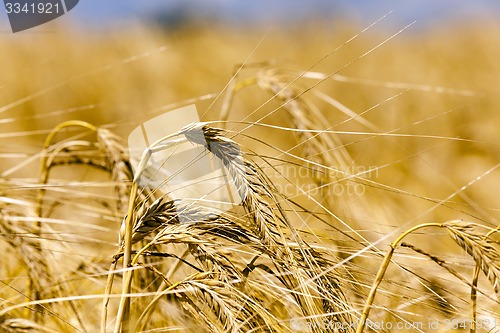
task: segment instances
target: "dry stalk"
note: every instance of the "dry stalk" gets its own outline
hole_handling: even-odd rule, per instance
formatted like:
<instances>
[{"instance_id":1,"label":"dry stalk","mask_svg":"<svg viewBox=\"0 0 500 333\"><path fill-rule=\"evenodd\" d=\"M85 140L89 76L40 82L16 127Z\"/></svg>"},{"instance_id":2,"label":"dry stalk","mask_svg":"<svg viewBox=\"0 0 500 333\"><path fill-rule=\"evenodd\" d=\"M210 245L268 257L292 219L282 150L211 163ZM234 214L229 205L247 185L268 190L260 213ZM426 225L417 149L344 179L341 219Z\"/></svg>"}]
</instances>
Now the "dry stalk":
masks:
<instances>
[{"instance_id":1,"label":"dry stalk","mask_svg":"<svg viewBox=\"0 0 500 333\"><path fill-rule=\"evenodd\" d=\"M453 240L473 258L476 263L481 269L484 274L488 279L493 287L497 296L500 296L500 253L498 249L492 245L489 239L475 230L474 225L475 224L458 221L451 221L453 222L448 222L443 225L448 231Z\"/></svg>"},{"instance_id":2,"label":"dry stalk","mask_svg":"<svg viewBox=\"0 0 500 333\"><path fill-rule=\"evenodd\" d=\"M27 269L28 276L32 286L37 293L42 297L47 294L46 290L53 282L53 278L47 260L48 256L43 248L39 238L35 236L34 232L23 225L12 220L12 213L10 213L3 207L0 211L0 236L16 250L21 258Z\"/></svg>"},{"instance_id":3,"label":"dry stalk","mask_svg":"<svg viewBox=\"0 0 500 333\"><path fill-rule=\"evenodd\" d=\"M471 324L470 333L476 333L477 311L477 289L479 274L481 269L480 265L476 263L475 269L473 275L471 290ZM484 239L486 240L493 234L500 231L500 227L498 227L485 234Z\"/></svg>"},{"instance_id":4,"label":"dry stalk","mask_svg":"<svg viewBox=\"0 0 500 333\"><path fill-rule=\"evenodd\" d=\"M253 218L255 230L260 236L262 242L274 252L280 252L284 238L283 234L279 231L279 224L284 218L275 214L270 202L276 202L268 187L265 186L266 182L253 164L243 160L239 146L233 141L221 135L221 131L208 127L203 124L195 124L180 131L189 141L201 145L207 145L208 150L220 159L231 175L241 198L244 206L248 213Z\"/></svg>"},{"instance_id":5,"label":"dry stalk","mask_svg":"<svg viewBox=\"0 0 500 333\"><path fill-rule=\"evenodd\" d=\"M383 279L388 267L390 263L395 250L399 244L405 237L414 232L421 229L429 227L442 227L442 224L434 223L429 223L425 224L418 225L406 231L401 235L397 239L391 243L390 248L380 266L372 286L369 294L366 300L358 326L355 333L360 333L364 332L364 329L376 294L379 286Z\"/></svg>"},{"instance_id":6,"label":"dry stalk","mask_svg":"<svg viewBox=\"0 0 500 333\"><path fill-rule=\"evenodd\" d=\"M500 296L500 251L490 243L489 237L496 229L492 230L485 235L480 234L474 229L474 224L457 221L454 221L444 224L453 240L473 258L476 264L471 289L471 332L476 332L477 310L477 283L480 269L490 282L493 287L498 299Z\"/></svg>"},{"instance_id":7,"label":"dry stalk","mask_svg":"<svg viewBox=\"0 0 500 333\"><path fill-rule=\"evenodd\" d=\"M102 149L106 155L106 160L107 168L111 174L111 180L116 183L115 189L117 197L117 209L119 213L124 214L124 210L126 209L128 201L130 183L133 178L131 165L130 165L128 152L123 143L121 138L107 129L99 128L97 130L97 136L98 142L102 145Z\"/></svg>"},{"instance_id":8,"label":"dry stalk","mask_svg":"<svg viewBox=\"0 0 500 333\"><path fill-rule=\"evenodd\" d=\"M81 121L67 121L56 126L47 137L44 143L44 148L42 152L41 158L40 171L39 179L41 184L46 184L48 180L49 176L50 165L49 160L50 156L49 151L52 144L52 141L59 132L70 127L80 127L85 128L92 131L96 131L98 129L96 127L88 123ZM37 214L40 218L42 215L43 199L45 192L45 188L41 187L38 193L37 200ZM39 222L37 226L41 233L41 222Z\"/></svg>"},{"instance_id":9,"label":"dry stalk","mask_svg":"<svg viewBox=\"0 0 500 333\"><path fill-rule=\"evenodd\" d=\"M497 248L491 245L484 236L476 231L473 223L467 223L460 221L452 221L444 223L429 223L418 225L406 231L391 243L390 249L387 253L380 267L365 304L360 321L357 328L356 333L363 333L366 322L378 288L382 280L396 248L405 237L416 231L424 228L433 227L446 228L453 240L471 256L489 280L497 294L499 293L500 275L500 254Z\"/></svg>"},{"instance_id":10,"label":"dry stalk","mask_svg":"<svg viewBox=\"0 0 500 333\"><path fill-rule=\"evenodd\" d=\"M26 319L20 318L15 318L7 319L0 316L0 328L3 333L59 333L52 329L51 329L39 324Z\"/></svg>"},{"instance_id":11,"label":"dry stalk","mask_svg":"<svg viewBox=\"0 0 500 333\"><path fill-rule=\"evenodd\" d=\"M117 210L119 216L123 216L128 197L128 190L130 182L132 178L132 172L127 151L120 138L108 130L102 128L98 128L88 123L81 121L68 121L59 125L50 133L45 142L41 165L40 180L40 184L46 184L49 179L49 173L52 168L59 165L80 164L84 164L99 168L109 172L111 176L111 180L116 184L115 189L117 196ZM57 134L71 127L78 127L89 130L97 134L97 142L85 141L65 141L54 143L53 142ZM42 186L38 193L37 202L37 212L40 217L42 216L43 199L45 191ZM108 300L104 300L103 318L102 327L105 327L105 310ZM112 277L108 281L109 285L106 290L111 291ZM41 224L38 222L38 231L41 232ZM70 152L66 157L65 152ZM103 154L104 158L97 154Z\"/></svg>"},{"instance_id":12,"label":"dry stalk","mask_svg":"<svg viewBox=\"0 0 500 333\"><path fill-rule=\"evenodd\" d=\"M352 159L338 136L329 134L319 134L308 131L322 128L327 129L331 126L314 104L304 98L305 89L299 90L289 82L297 81L276 69L265 69L258 72L256 78L257 84L263 89L268 91L280 100L283 108L290 116L285 118L290 122L290 127L298 129L294 133L296 137L297 146L301 149L300 154L311 162L306 166L311 169L312 177L330 210L340 215L348 216L353 214L345 196L335 196L335 200L332 199L332 187L341 182L347 184L358 176L352 173L354 164ZM322 170L322 165L330 167Z\"/></svg>"},{"instance_id":13,"label":"dry stalk","mask_svg":"<svg viewBox=\"0 0 500 333\"><path fill-rule=\"evenodd\" d=\"M288 244L289 242L283 231L289 232L293 230L273 193L273 186L260 172L255 165L247 161L242 161L239 146L233 141L222 135L222 130L211 128L202 124L195 124L180 131L189 141L199 144L208 143L207 149L220 159L231 175L236 186L248 215L252 217L256 231L278 265L282 282L291 290L296 290L293 294L302 308L306 317L314 321L318 312L327 311L333 313L341 313L334 318L340 322L349 322L350 318L347 312L343 311L346 306L346 301L335 277L322 274L322 269L310 254L307 244L295 233L294 237L302 246L301 251L292 251ZM318 304L318 290L325 290L326 286L335 297L325 297ZM320 330L324 325L314 322L313 330ZM204 135L199 135L201 129Z\"/></svg>"},{"instance_id":14,"label":"dry stalk","mask_svg":"<svg viewBox=\"0 0 500 333\"><path fill-rule=\"evenodd\" d=\"M242 292L232 284L218 280L209 279L210 272L204 273L196 273L188 277L177 283L170 282L168 278L154 268L149 267L165 280L168 287L162 294L167 294L176 298L183 308L188 313L200 323L203 323L203 327L210 332L218 333L219 332L252 332L256 331L263 332L284 332L289 331L284 324L279 322L277 318L266 309L256 300L251 296Z\"/></svg>"},{"instance_id":15,"label":"dry stalk","mask_svg":"<svg viewBox=\"0 0 500 333\"><path fill-rule=\"evenodd\" d=\"M210 152L220 159L230 174L242 200L242 204L252 222L249 229L219 216L211 216L197 207L184 207L180 209L184 218L191 215L193 220L180 224L173 207L179 212L179 204L167 201L157 201L150 206L135 208L137 185L135 181L129 202L129 212L126 217L124 235L122 244L124 251L124 268L137 265L139 257L151 246L172 243L189 245L191 253L204 269L219 281L228 283L232 279L242 280L243 273L234 266L233 260L220 255L215 247L220 241L210 241L210 237L222 238L233 243L246 246L266 255L271 259L277 270L275 277L283 283L302 311L303 316L313 323L313 332L323 332L321 319L317 316L329 312L340 322L346 321L347 305L334 274L323 274L326 261L316 260L315 254L298 235L294 232L295 246L291 246L287 234L293 231L273 193L273 187L254 164L243 159L238 145L233 141L223 136L221 130L208 127L203 124L193 124L182 129L178 134L163 138L150 146L144 153L135 176L137 180L151 154L168 146L168 141L177 135L183 136L190 142L206 146ZM123 285L122 296L116 323L115 332L126 331L130 298L128 296L132 280L132 272L125 272ZM143 239L154 231L158 231L155 237L132 258L130 256L133 243Z\"/></svg>"}]
</instances>

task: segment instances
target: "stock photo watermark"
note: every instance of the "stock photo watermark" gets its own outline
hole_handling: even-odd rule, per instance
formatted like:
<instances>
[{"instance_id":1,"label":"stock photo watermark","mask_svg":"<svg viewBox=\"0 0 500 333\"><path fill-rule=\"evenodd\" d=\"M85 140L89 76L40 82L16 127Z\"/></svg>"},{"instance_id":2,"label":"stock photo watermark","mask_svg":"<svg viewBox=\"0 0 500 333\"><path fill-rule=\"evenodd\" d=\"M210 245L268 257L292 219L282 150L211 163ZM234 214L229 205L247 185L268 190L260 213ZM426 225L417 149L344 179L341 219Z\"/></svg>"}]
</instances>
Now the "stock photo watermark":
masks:
<instances>
[{"instance_id":1,"label":"stock photo watermark","mask_svg":"<svg viewBox=\"0 0 500 333\"><path fill-rule=\"evenodd\" d=\"M208 219L213 214L219 214L229 210L242 202L242 198L231 176L220 159L209 151L218 150L217 142L207 142L202 127L193 127L189 132L189 137L198 143L187 140L186 135L177 135L181 129L200 122L195 105L190 105L157 116L145 122L133 130L128 137L130 159L135 174L139 174L136 180L139 187L152 189L170 197L181 207L189 205L203 206L206 210ZM184 221L191 221L190 217L185 209L177 208L179 220ZM231 163L236 163L242 168L243 159L239 150L233 156Z\"/></svg>"},{"instance_id":2,"label":"stock photo watermark","mask_svg":"<svg viewBox=\"0 0 500 333\"><path fill-rule=\"evenodd\" d=\"M181 206L193 204L204 207L208 215L226 212L243 201L245 194L238 189L232 177L219 157L215 156L212 151L223 151L224 147L213 147L218 144L215 140L207 141L202 126L196 126L200 121L195 106L191 105L156 116L148 120L133 130L128 137L130 160L136 176L135 180L139 187L152 189L169 197ZM367 190L362 181L378 177L378 166L365 167L352 164L341 168L299 167L292 164L285 164L276 167L276 171L287 181L274 184L278 192L289 197L302 193L309 195L350 196L363 196ZM232 151L230 165L236 164L235 169L244 170L243 159L238 147L231 145ZM178 209L179 219L183 220L183 209ZM189 216L184 216L186 221L190 220ZM190 127L187 135L185 127Z\"/></svg>"},{"instance_id":3,"label":"stock photo watermark","mask_svg":"<svg viewBox=\"0 0 500 333\"><path fill-rule=\"evenodd\" d=\"M3 0L8 19L13 33L19 32L39 26L55 19L67 13L74 8L79 2L79 0Z\"/></svg>"},{"instance_id":4,"label":"stock photo watermark","mask_svg":"<svg viewBox=\"0 0 500 333\"><path fill-rule=\"evenodd\" d=\"M379 321L380 322L367 320L366 328L376 331L400 331L405 332L411 330L429 332L434 331L465 330L471 327L471 321L467 319L451 319L439 320L430 318L422 321L401 321L397 322ZM304 319L291 319L290 326L293 332L311 332L319 329L324 331L329 330L339 331L352 330L356 329L358 325L358 321L348 322L339 322L327 318L323 319L318 319L314 321L308 321ZM476 318L476 329L496 333L500 332L499 323L497 319L492 317Z\"/></svg>"},{"instance_id":5,"label":"stock photo watermark","mask_svg":"<svg viewBox=\"0 0 500 333\"><path fill-rule=\"evenodd\" d=\"M289 182L282 184L276 184L278 191L288 197L292 197L298 194L303 193L313 196L319 195L348 196L363 196L366 192L366 186L360 181L376 178L378 178L378 172L379 168L375 166L361 166L353 164L342 168L333 167L329 168L307 167L300 167L292 165L280 165L276 167L276 171Z\"/></svg>"}]
</instances>

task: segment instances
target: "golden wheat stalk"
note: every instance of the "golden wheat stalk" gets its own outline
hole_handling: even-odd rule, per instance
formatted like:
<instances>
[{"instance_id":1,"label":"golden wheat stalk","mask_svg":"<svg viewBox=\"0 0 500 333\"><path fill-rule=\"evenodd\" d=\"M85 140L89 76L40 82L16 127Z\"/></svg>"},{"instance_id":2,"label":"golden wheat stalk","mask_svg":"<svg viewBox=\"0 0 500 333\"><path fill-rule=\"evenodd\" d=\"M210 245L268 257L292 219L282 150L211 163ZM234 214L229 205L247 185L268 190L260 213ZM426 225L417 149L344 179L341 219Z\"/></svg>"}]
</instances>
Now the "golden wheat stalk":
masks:
<instances>
[{"instance_id":1,"label":"golden wheat stalk","mask_svg":"<svg viewBox=\"0 0 500 333\"><path fill-rule=\"evenodd\" d=\"M7 319L0 316L0 328L3 333L33 333L37 332L42 333L58 333L57 331L50 328L44 326L40 324L26 319L20 318L15 318Z\"/></svg>"},{"instance_id":2,"label":"golden wheat stalk","mask_svg":"<svg viewBox=\"0 0 500 333\"><path fill-rule=\"evenodd\" d=\"M335 314L334 318L339 322L350 322L350 316L346 300L335 276L324 274L322 268L315 259L307 245L293 230L273 193L273 187L266 178L262 176L258 168L248 161L242 161L239 146L232 140L222 135L222 130L209 127L201 123L190 126L180 131L189 141L199 144L207 143L208 150L220 159L231 175L238 189L247 213L252 217L263 244L267 246L282 270L281 279L290 290L295 290L294 295L304 311L304 315L315 323L316 321L315 313L325 311ZM283 230L293 233L296 240L301 246L299 251L292 251ZM329 290L328 295L319 302L318 290ZM313 325L313 330L320 330L324 325L317 323ZM198 134L202 129L203 137Z\"/></svg>"},{"instance_id":3,"label":"golden wheat stalk","mask_svg":"<svg viewBox=\"0 0 500 333\"><path fill-rule=\"evenodd\" d=\"M53 282L53 277L51 273L49 262L47 260L49 257L41 243L39 238L35 237L35 232L27 227L15 222L12 213L5 209L0 209L0 238L2 238L14 248L21 258L27 268L27 272L32 286L42 298L52 294L46 290Z\"/></svg>"},{"instance_id":4,"label":"golden wheat stalk","mask_svg":"<svg viewBox=\"0 0 500 333\"><path fill-rule=\"evenodd\" d=\"M196 218L190 223L179 223L173 211L173 203L157 201L149 208L138 209L143 212L137 219L137 212L134 207L135 195L130 199L125 231L124 253L131 252L131 245L153 231L158 230L157 234L149 244L138 252L130 262L132 266L138 264L138 259L150 246L168 243L182 243L191 247L191 253L201 262L202 266L227 281L227 276L241 279L242 273L232 266L231 262L215 251L210 251L211 242L205 235L212 234L260 250L272 259L277 269L276 278L284 284L301 309L305 318L309 321L314 322L313 331L318 332L322 331L322 326L318 315L326 311L339 321L348 318L348 308L337 279L333 274L322 274L326 268L321 265L307 245L291 228L273 193L273 187L253 163L243 159L238 144L222 135L222 131L201 123L187 126L176 134L159 140L148 148L139 164L136 180L151 153L162 149L168 145L168 140L178 135L193 143L207 146L208 150L222 161L231 176L241 198L243 206L253 222L250 235L241 228L238 233L228 232L227 220L208 218L208 223L204 224L201 219L207 219L207 215L204 211L201 218ZM127 297L132 279L131 273L126 273L124 282L123 296L119 311L115 332L126 330L125 326L128 319L127 312L129 308ZM292 247L284 231L294 234L294 238L299 247ZM328 293L321 295L320 290L331 289ZM124 256L124 265L128 266L128 259ZM135 185L132 192L137 190Z\"/></svg>"},{"instance_id":5,"label":"golden wheat stalk","mask_svg":"<svg viewBox=\"0 0 500 333\"><path fill-rule=\"evenodd\" d=\"M390 249L387 253L380 267L364 306L361 319L355 333L363 333L367 320L379 286L382 281L396 249L404 238L420 229L434 227L445 228L453 240L471 256L489 280L498 296L498 288L500 281L499 277L500 257L500 252L488 242L486 237L475 230L475 224L458 221L451 221L444 223L428 223L418 225L406 231L391 243Z\"/></svg>"},{"instance_id":6,"label":"golden wheat stalk","mask_svg":"<svg viewBox=\"0 0 500 333\"><path fill-rule=\"evenodd\" d=\"M500 254L498 250L488 238L486 238L476 230L474 224L458 221L452 221L443 225L448 231L453 240L473 258L476 263L490 282L494 289L498 297L500 297Z\"/></svg>"}]
</instances>

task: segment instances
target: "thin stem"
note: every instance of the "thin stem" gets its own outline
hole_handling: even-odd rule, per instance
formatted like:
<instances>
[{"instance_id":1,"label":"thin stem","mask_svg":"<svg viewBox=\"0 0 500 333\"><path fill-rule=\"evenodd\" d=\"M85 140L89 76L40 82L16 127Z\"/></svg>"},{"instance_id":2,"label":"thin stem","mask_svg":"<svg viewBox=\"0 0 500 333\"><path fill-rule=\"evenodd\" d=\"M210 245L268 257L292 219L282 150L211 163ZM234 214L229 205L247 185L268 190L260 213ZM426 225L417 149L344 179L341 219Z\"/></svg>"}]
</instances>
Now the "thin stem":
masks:
<instances>
[{"instance_id":1,"label":"thin stem","mask_svg":"<svg viewBox=\"0 0 500 333\"><path fill-rule=\"evenodd\" d=\"M49 156L45 153L50 146L55 135L65 128L69 127L78 126L86 128L94 132L97 132L97 127L89 123L82 121L74 120L70 120L62 123L57 126L51 131L47 137L44 142L43 150L41 155L40 176L40 181L42 184L46 184L48 177L49 165L47 165L48 157ZM43 198L45 191L43 187L41 187L38 192L37 199L36 212L37 210L37 216L41 217L42 211ZM41 223L40 220L37 224L37 232L41 232Z\"/></svg>"},{"instance_id":2,"label":"thin stem","mask_svg":"<svg viewBox=\"0 0 500 333\"><path fill-rule=\"evenodd\" d=\"M104 294L105 296L103 300L103 305L101 313L101 333L106 333L107 319L107 308L110 300L109 296L111 293L114 280L115 273L114 272L116 269L117 263L117 259L114 259L110 267L109 273L106 285L105 293Z\"/></svg>"},{"instance_id":3,"label":"thin stem","mask_svg":"<svg viewBox=\"0 0 500 333\"><path fill-rule=\"evenodd\" d=\"M396 248L403 239L410 234L420 229L428 227L442 227L444 224L436 223L427 223L418 225L406 231L402 234L390 245L390 249L387 253L380 267L367 299L365 303L360 321L357 328L356 333L361 333L363 332L378 288L383 279L384 276Z\"/></svg>"},{"instance_id":4,"label":"thin stem","mask_svg":"<svg viewBox=\"0 0 500 333\"><path fill-rule=\"evenodd\" d=\"M123 266L124 270L123 277L122 294L117 315L114 333L126 332L130 332L130 297L129 297L133 275L131 255L132 249L133 217L134 210L138 189L138 184L143 173L146 168L147 164L153 153L166 149L173 145L186 141L186 138L182 138L171 140L180 133L173 133L157 140L147 148L144 151L136 171L134 177L129 200L129 204L127 214L125 221L125 230L123 238ZM144 251L140 251L134 259L134 264L138 257ZM163 142L170 139L171 142Z\"/></svg>"},{"instance_id":5,"label":"thin stem","mask_svg":"<svg viewBox=\"0 0 500 333\"><path fill-rule=\"evenodd\" d=\"M87 122L75 120L71 120L62 123L56 126L49 134L45 140L42 152L41 153L41 159L39 175L39 184L46 184L49 177L49 169L50 163L48 163L48 159L47 150L50 146L55 135L65 128L75 126L83 127L95 132L97 131L97 127ZM42 185L37 192L36 203L36 215L40 218L35 225L34 231L35 236L40 236L42 233L42 222L41 220L43 212L42 210L45 193L45 189ZM28 278L28 293L26 293L32 297L28 300L39 300L40 297L39 292L32 290L34 289L32 280ZM35 310L33 318L36 322L36 316L37 312Z\"/></svg>"},{"instance_id":6,"label":"thin stem","mask_svg":"<svg viewBox=\"0 0 500 333\"><path fill-rule=\"evenodd\" d=\"M477 309L477 289L478 279L480 271L480 266L476 263L475 269L474 271L471 289L471 322L470 331L471 333L475 333L476 331Z\"/></svg>"},{"instance_id":7,"label":"thin stem","mask_svg":"<svg viewBox=\"0 0 500 333\"><path fill-rule=\"evenodd\" d=\"M470 333L475 333L476 331L477 311L477 289L478 281L480 270L480 264L476 263L474 272L473 277L471 289L471 320ZM489 231L483 238L485 240L492 234L499 231L500 230L500 226L498 226L498 227L494 229Z\"/></svg>"},{"instance_id":8,"label":"thin stem","mask_svg":"<svg viewBox=\"0 0 500 333\"><path fill-rule=\"evenodd\" d=\"M122 295L116 320L115 333L119 333L121 327L124 332L129 332L128 326L130 305L130 296L129 298L133 272L129 269L131 266L132 233L133 229L133 215L138 188L137 182L133 182L130 195L127 215L125 221L125 233L123 239L123 250L124 254L123 261L124 274L122 289Z\"/></svg>"},{"instance_id":9,"label":"thin stem","mask_svg":"<svg viewBox=\"0 0 500 333\"><path fill-rule=\"evenodd\" d=\"M136 323L135 332L141 332L145 330L146 323L148 322L153 310L154 306L163 295L163 291L168 287L166 280L168 280L168 277L172 276L177 269L178 269L182 262L182 260L178 260L176 264L172 266L166 276L162 276L163 280L160 286L157 291L158 295L149 303L138 318ZM191 252L187 248L179 258L180 259L185 259L189 252Z\"/></svg>"}]
</instances>

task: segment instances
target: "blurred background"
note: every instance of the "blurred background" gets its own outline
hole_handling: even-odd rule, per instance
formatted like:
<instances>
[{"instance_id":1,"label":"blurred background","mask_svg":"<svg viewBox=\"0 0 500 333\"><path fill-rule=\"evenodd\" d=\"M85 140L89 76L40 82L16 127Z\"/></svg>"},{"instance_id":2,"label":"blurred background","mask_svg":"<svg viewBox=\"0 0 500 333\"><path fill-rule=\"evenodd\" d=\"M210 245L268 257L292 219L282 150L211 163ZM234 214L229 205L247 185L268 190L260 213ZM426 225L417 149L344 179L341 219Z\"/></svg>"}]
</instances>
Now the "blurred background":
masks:
<instances>
[{"instance_id":1,"label":"blurred background","mask_svg":"<svg viewBox=\"0 0 500 333\"><path fill-rule=\"evenodd\" d=\"M367 0L346 1L334 0L314 0L308 1L300 0L296 1L276 0L271 2L263 0L249 1L214 0L205 1L197 0L151 0L144 2L133 0L111 0L104 2L97 0L79 1L77 9L64 19L78 24L83 30L108 28L126 25L132 23L148 25L154 22L166 27L178 27L192 24L192 22L201 20L239 26L249 26L261 24L273 25L294 24L299 20L324 20L331 21L336 17L346 17L359 23L366 22L371 23L375 17L380 16L390 11L394 12L390 20L385 20L384 25L389 25L393 23L407 23L414 20L419 20L419 29L446 24L453 20L461 20L464 25L488 16L493 18L500 14L500 5L497 1L485 0L470 1L460 0L443 0L438 2L429 0L411 0L403 2L394 0L388 0L376 2Z\"/></svg>"},{"instance_id":2,"label":"blurred background","mask_svg":"<svg viewBox=\"0 0 500 333\"><path fill-rule=\"evenodd\" d=\"M499 160L499 143L500 25L500 3L496 1L339 1L323 0L301 1L238 1L82 0L72 11L54 21L30 30L14 34L10 30L4 9L0 10L0 128L2 177L36 177L39 161L30 158L40 151L45 136L56 124L69 119L79 119L106 126L125 139L130 130L145 120L192 99L196 102L203 120L218 119L218 106L212 107L213 97L224 89L238 65L244 62L251 64L240 73L241 77L252 76L264 64L296 71L310 71L341 75L344 79L330 80L315 87L357 113L367 112L362 116L381 132L401 133L395 136L340 135L353 159L359 165L380 167L376 181L398 191L386 189L378 193L381 203L388 199L396 203L395 213L401 221L458 218L471 218L496 224L500 208L495 194L500 175L496 170ZM271 96L256 87L249 87L236 95L230 117L231 121L244 119ZM373 132L359 123L346 120L346 115L328 107L323 111L337 131ZM270 143L280 147L288 138L284 135L269 137ZM267 122L282 125L283 118L278 113ZM432 208L436 203L447 198L450 207ZM266 136L262 129L255 128L251 135ZM247 120L256 121L262 114L252 114ZM318 81L306 81L305 88ZM380 19L372 28L362 30Z\"/></svg>"},{"instance_id":3,"label":"blurred background","mask_svg":"<svg viewBox=\"0 0 500 333\"><path fill-rule=\"evenodd\" d=\"M117 236L128 200L124 186L129 175L111 179L102 150L96 148L96 133L81 128L57 134L53 142L60 143L47 187L38 186L44 174L40 164L46 136L62 121L82 120L110 130L126 142L129 132L147 120L184 105L195 103L202 121L221 120L228 91L235 91L226 123L214 124L231 130L246 156L256 161L273 181L300 205L282 204L293 223L297 223L314 242L339 251L337 256L345 258L365 246L335 232L339 229L351 235L360 234L370 242L390 240L412 224L462 219L495 227L500 224L500 206L497 199L500 176L500 0L407 0L403 1L277 0L232 1L228 0L82 0L70 12L49 23L13 35L4 8L0 3L0 213L9 208L26 221L30 231L40 212L46 218L41 246L53 253L54 272L77 273L74 283L77 295L102 293L102 286L93 264L109 267L110 256L116 253ZM430 318L450 308L443 307L441 293L434 288L434 276L445 288L454 290L458 280L450 280L413 252L400 258L423 279L413 279L402 269L401 278L387 294L391 298L383 308ZM473 264L451 240L427 229L410 241L459 268L472 272ZM14 260L6 260L0 271L4 306L18 302L26 281L16 277L26 274ZM340 180L313 173L303 159L315 159L335 171L341 165L350 174L362 173L358 179ZM369 250L351 262L359 266L363 281L371 281L379 263ZM323 140L307 140L296 132L261 126L266 125L297 128L313 123L309 128L338 131L320 136ZM294 118L284 102L298 96L300 106L310 111ZM463 315L468 319L469 287L464 284L465 293L456 293ZM416 309L427 296L426 287L440 300L427 310ZM95 305L81 309L99 325L97 307L102 301L96 298ZM15 241L3 257L10 258L20 248ZM401 291L407 280L418 283L407 293ZM270 89L264 85L266 79L285 89ZM77 141L73 148L61 142L71 136ZM113 164L114 170L128 170L125 163ZM318 191L318 184L332 183L324 192ZM331 188L359 191L332 193ZM10 292L3 281L15 281ZM288 151L304 158L292 158L283 153ZM9 238L17 233L5 232L0 235ZM28 240L32 233L18 232ZM421 281L430 275L429 287ZM486 296L477 303L484 307ZM125 154L116 153L122 163ZM305 195L297 190L312 190Z\"/></svg>"}]
</instances>

